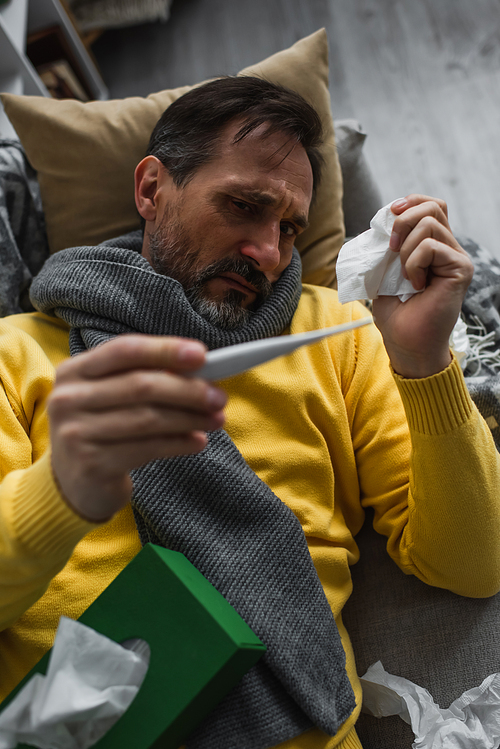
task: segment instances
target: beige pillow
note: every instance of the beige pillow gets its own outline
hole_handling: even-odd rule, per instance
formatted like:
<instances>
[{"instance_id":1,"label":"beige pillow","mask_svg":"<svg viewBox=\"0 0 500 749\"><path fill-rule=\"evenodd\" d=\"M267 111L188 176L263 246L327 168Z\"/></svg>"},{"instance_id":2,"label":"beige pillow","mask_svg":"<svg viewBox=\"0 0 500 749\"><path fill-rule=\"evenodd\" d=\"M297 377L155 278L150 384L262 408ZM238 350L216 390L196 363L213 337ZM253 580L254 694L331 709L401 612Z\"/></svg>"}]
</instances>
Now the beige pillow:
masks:
<instances>
[{"instance_id":1,"label":"beige pillow","mask_svg":"<svg viewBox=\"0 0 500 749\"><path fill-rule=\"evenodd\" d=\"M193 87L188 86L152 94L146 98L134 97L121 100L85 102L3 94L2 101L7 114L18 134L29 160L38 173L50 247L52 253L72 246L93 245L139 227L139 218L134 204L133 175L135 167L144 156L152 129L162 113L172 102ZM306 282L324 285L335 285L335 261L344 237L341 174L336 150L328 87L328 46L326 32L322 29L260 63L242 70L239 75L254 75L296 90L318 110L325 128L326 140L324 149L325 165L324 177L310 216L310 226L296 242L303 260L303 277Z\"/></svg>"}]
</instances>

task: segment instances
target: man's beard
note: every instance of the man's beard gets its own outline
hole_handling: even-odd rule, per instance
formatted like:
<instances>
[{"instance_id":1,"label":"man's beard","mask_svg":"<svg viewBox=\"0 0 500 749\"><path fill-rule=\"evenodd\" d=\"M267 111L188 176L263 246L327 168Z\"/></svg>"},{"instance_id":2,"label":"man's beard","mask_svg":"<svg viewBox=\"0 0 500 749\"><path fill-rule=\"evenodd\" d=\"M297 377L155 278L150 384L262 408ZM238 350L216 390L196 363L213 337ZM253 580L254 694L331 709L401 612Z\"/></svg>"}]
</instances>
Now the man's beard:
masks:
<instances>
[{"instance_id":1,"label":"man's beard","mask_svg":"<svg viewBox=\"0 0 500 749\"><path fill-rule=\"evenodd\" d=\"M262 272L255 269L252 264L239 257L228 257L220 259L201 269L196 266L200 250L191 240L186 230L178 220L170 219L166 211L160 226L153 232L149 234L149 251L151 264L156 272L174 279L182 284L188 300L195 311L210 323L224 329L235 329L247 323L256 310L272 292L273 288L271 283ZM251 284L258 291L257 298L250 307L244 308L242 304L246 296L244 292L228 288L223 298L215 300L207 294L206 283L213 278L227 272L236 273Z\"/></svg>"}]
</instances>

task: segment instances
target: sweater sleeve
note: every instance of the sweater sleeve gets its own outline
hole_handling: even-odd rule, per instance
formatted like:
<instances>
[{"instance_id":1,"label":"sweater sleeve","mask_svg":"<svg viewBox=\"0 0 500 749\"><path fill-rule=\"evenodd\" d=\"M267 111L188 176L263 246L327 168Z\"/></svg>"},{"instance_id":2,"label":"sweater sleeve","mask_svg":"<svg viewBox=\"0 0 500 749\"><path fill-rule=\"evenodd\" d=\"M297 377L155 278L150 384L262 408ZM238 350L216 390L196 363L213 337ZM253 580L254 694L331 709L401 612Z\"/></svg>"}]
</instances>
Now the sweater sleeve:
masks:
<instances>
[{"instance_id":1,"label":"sweater sleeve","mask_svg":"<svg viewBox=\"0 0 500 749\"><path fill-rule=\"evenodd\" d=\"M33 357L33 350L24 336L2 324L0 328L0 343L5 354L0 369L0 630L9 626L37 600L42 596L54 576L63 568L79 540L96 526L81 519L66 505L55 484L51 468L45 402L52 383L51 366L39 351Z\"/></svg>"},{"instance_id":2,"label":"sweater sleeve","mask_svg":"<svg viewBox=\"0 0 500 749\"><path fill-rule=\"evenodd\" d=\"M459 364L455 359L446 370L429 378L408 380L391 373L385 353L371 347L369 363L359 362L365 391L358 398L353 427L353 440L356 452L362 505L374 507L374 529L388 537L387 549L390 555L406 574L413 574L426 583L469 597L488 597L500 591L500 501L500 459L489 429L470 398Z\"/></svg>"},{"instance_id":3,"label":"sweater sleeve","mask_svg":"<svg viewBox=\"0 0 500 749\"><path fill-rule=\"evenodd\" d=\"M63 501L53 480L50 464L50 454L46 454L27 469L11 472L0 485L0 630L10 626L36 601L43 595L52 579L65 565L78 541L95 526L79 518Z\"/></svg>"},{"instance_id":4,"label":"sweater sleeve","mask_svg":"<svg viewBox=\"0 0 500 749\"><path fill-rule=\"evenodd\" d=\"M500 494L500 459L489 428L471 400L458 362L454 360L443 373L421 380L406 380L394 374L410 429L411 440L410 479L407 526L399 545L400 565L427 582L470 597L485 597L496 594L500 589ZM394 539L392 553L398 555L398 541Z\"/></svg>"}]
</instances>

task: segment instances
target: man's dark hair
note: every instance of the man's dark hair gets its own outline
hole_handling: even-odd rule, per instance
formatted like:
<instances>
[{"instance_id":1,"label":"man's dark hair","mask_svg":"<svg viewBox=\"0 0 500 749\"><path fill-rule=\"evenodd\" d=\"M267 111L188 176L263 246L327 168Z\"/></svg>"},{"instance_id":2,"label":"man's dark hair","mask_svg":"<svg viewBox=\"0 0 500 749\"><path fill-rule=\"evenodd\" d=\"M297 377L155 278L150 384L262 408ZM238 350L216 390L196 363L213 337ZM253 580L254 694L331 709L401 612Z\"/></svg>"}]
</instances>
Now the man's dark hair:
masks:
<instances>
[{"instance_id":1,"label":"man's dark hair","mask_svg":"<svg viewBox=\"0 0 500 749\"><path fill-rule=\"evenodd\" d=\"M322 125L316 110L294 91L258 78L247 76L237 76L218 79L193 89L175 101L167 108L154 128L146 154L155 156L165 166L177 187L185 185L194 175L198 168L217 156L218 143L223 127L236 118L242 118L242 126L234 138L236 143L264 123L268 125L266 133L281 132L289 133L305 149L312 167L314 192L319 184L323 159L319 150L322 143Z\"/></svg>"}]
</instances>

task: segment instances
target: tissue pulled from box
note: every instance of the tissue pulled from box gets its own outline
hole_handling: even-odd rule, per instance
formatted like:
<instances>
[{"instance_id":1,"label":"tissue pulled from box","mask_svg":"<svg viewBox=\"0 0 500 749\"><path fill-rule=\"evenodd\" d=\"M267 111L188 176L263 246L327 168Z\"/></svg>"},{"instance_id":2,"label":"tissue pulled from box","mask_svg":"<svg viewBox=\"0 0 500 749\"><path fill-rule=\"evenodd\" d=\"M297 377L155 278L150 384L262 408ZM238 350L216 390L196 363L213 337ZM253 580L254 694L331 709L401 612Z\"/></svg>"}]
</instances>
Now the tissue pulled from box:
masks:
<instances>
[{"instance_id":1,"label":"tissue pulled from box","mask_svg":"<svg viewBox=\"0 0 500 749\"><path fill-rule=\"evenodd\" d=\"M402 303L419 291L415 290L410 281L403 276L399 253L392 251L389 247L389 241L396 216L391 211L392 202L379 210L369 223L371 228L343 245L338 256L336 267L339 301L344 304L349 301L375 299L380 295L398 296Z\"/></svg>"},{"instance_id":2,"label":"tissue pulled from box","mask_svg":"<svg viewBox=\"0 0 500 749\"><path fill-rule=\"evenodd\" d=\"M149 663L149 646L141 640L138 645L122 646L77 621L61 616L46 675L36 674L29 680L12 701L0 714L0 749L15 749L19 743L26 743L42 749L87 749L95 744L117 721L133 701L145 677Z\"/></svg>"},{"instance_id":3,"label":"tissue pulled from box","mask_svg":"<svg viewBox=\"0 0 500 749\"><path fill-rule=\"evenodd\" d=\"M379 718L394 715L398 715L410 725L415 735L414 749L495 749L500 746L500 673L491 674L479 686L467 691L457 699L446 709L439 708L427 690L404 678L389 674L379 661L372 665L361 679L363 694L362 711Z\"/></svg>"}]
</instances>

